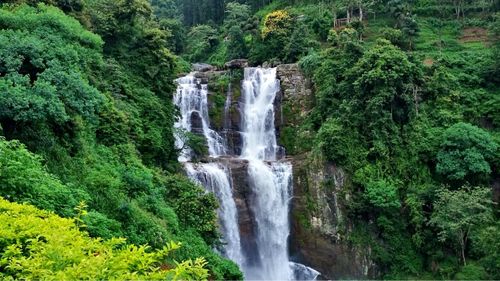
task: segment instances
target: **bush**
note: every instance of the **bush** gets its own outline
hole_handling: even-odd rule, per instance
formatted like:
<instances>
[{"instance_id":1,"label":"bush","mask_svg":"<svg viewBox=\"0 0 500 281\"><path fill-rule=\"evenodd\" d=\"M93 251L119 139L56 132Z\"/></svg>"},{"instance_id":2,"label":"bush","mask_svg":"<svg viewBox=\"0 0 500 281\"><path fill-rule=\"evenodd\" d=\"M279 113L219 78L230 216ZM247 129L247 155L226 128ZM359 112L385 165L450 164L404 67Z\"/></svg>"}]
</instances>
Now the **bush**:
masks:
<instances>
[{"instance_id":1,"label":"bush","mask_svg":"<svg viewBox=\"0 0 500 281\"><path fill-rule=\"evenodd\" d=\"M123 235L121 230L122 226L118 221L111 219L100 213L95 211L89 211L85 217L84 215L83 221L85 228L92 237L100 237L104 239L110 239L114 237L122 237Z\"/></svg>"},{"instance_id":2,"label":"bush","mask_svg":"<svg viewBox=\"0 0 500 281\"><path fill-rule=\"evenodd\" d=\"M195 230L203 236L208 244L213 244L218 238L218 229L217 216L215 211L218 207L218 203L213 194L206 193L205 190L186 179L179 176L169 176L166 178L165 187L164 200L173 205L175 211L178 216L180 224L185 228L191 228Z\"/></svg>"},{"instance_id":3,"label":"bush","mask_svg":"<svg viewBox=\"0 0 500 281\"><path fill-rule=\"evenodd\" d=\"M454 279L457 280L483 280L488 279L488 275L483 267L479 265L475 264L469 264L462 267L459 272L455 274Z\"/></svg>"},{"instance_id":4,"label":"bush","mask_svg":"<svg viewBox=\"0 0 500 281\"><path fill-rule=\"evenodd\" d=\"M179 248L179 244L171 242L166 244L161 250L153 251L147 246L126 245L124 238L115 238L104 241L98 238L89 238L86 232L81 232L75 224L75 220L61 218L48 211L41 211L31 206L8 202L0 197L0 279L59 279L63 280L86 279L146 279L151 280L182 279L203 280L208 278L208 271L203 267L207 264L204 259L200 258L193 261L189 260L181 263L168 265L167 260L170 253Z\"/></svg>"},{"instance_id":5,"label":"bush","mask_svg":"<svg viewBox=\"0 0 500 281\"><path fill-rule=\"evenodd\" d=\"M41 158L29 152L22 144L17 141L7 141L0 137L0 195L12 201L22 202L26 202L47 210L52 210L63 216L69 216L74 213L73 209L78 203L78 201L83 199L87 196L82 192L75 189L71 189L59 181L55 176L48 173L41 162Z\"/></svg>"}]
</instances>

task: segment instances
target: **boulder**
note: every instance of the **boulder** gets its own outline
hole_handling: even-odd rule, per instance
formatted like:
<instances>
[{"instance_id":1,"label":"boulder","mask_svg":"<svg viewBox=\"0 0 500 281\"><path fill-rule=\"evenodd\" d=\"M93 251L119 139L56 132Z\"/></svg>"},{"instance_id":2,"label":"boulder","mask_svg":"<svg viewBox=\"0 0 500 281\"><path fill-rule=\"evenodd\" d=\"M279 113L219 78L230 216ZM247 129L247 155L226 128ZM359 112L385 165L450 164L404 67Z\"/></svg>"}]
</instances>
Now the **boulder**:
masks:
<instances>
[{"instance_id":1,"label":"boulder","mask_svg":"<svg viewBox=\"0 0 500 281\"><path fill-rule=\"evenodd\" d=\"M226 71L210 70L211 71L199 72L195 72L193 76L199 79L200 79L201 83L204 84L208 84L212 81L216 81L218 78L219 77L226 74L227 73Z\"/></svg>"},{"instance_id":2,"label":"boulder","mask_svg":"<svg viewBox=\"0 0 500 281\"><path fill-rule=\"evenodd\" d=\"M214 66L209 64L203 63L193 63L192 66L193 70L197 72L201 72L214 71L218 69Z\"/></svg>"},{"instance_id":3,"label":"boulder","mask_svg":"<svg viewBox=\"0 0 500 281\"><path fill-rule=\"evenodd\" d=\"M244 68L249 66L248 60L246 59L236 59L229 61L224 64L225 68L232 69L239 69Z\"/></svg>"}]
</instances>

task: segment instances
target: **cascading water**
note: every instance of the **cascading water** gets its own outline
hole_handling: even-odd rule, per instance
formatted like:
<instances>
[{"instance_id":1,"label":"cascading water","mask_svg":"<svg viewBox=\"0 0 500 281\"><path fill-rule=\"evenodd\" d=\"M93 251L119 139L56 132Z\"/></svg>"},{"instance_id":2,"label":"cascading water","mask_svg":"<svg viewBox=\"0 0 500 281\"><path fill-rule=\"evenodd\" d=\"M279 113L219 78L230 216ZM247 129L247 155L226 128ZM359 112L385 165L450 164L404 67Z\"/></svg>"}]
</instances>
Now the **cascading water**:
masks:
<instances>
[{"instance_id":1,"label":"cascading water","mask_svg":"<svg viewBox=\"0 0 500 281\"><path fill-rule=\"evenodd\" d=\"M243 148L241 157L249 161L248 174L256 204L253 208L257 225L257 242L259 256L258 267L246 269L247 278L256 279L289 280L293 278L289 264L287 244L287 240L289 233L289 201L291 197L291 189L292 171L291 164L286 162L277 162L277 146L274 122L274 99L279 90L279 82L276 78L276 69L246 68L243 84L244 108L242 132L243 142Z\"/></svg>"},{"instance_id":2,"label":"cascading water","mask_svg":"<svg viewBox=\"0 0 500 281\"><path fill-rule=\"evenodd\" d=\"M231 171L218 157L227 155L227 149L221 136L211 128L208 117L207 86L191 75L177 79L178 88L173 101L180 109L181 117L175 125L176 128L203 134L207 141L209 155L212 159L213 163L189 163L192 152L189 148L185 148L185 141L181 134L176 134L176 146L183 149L178 161L183 162L188 176L216 195L220 202L219 215L220 225L226 244L223 253L238 264L243 271L246 279L259 280L314 280L320 273L303 265L289 261L287 242L290 230L289 223L289 206L292 193L292 164L282 159L282 150L277 144L274 120L274 103L276 95L281 88L276 77L276 69L246 68L243 82L242 119L242 149L239 159L248 163L247 172L248 182L252 195L250 207L256 227L253 234L256 246L251 253L242 249L242 240L238 223L237 210L232 191ZM224 129L228 130L229 126L227 121L232 97L229 90L226 102Z\"/></svg>"},{"instance_id":3,"label":"cascading water","mask_svg":"<svg viewBox=\"0 0 500 281\"><path fill-rule=\"evenodd\" d=\"M189 177L202 185L209 191L214 193L220 202L220 207L218 211L222 233L224 233L225 244L224 251L226 256L240 265L243 264L243 259L240 242L239 230L236 219L237 217L236 205L233 199L228 169L216 163L200 164L196 164L186 163L185 168Z\"/></svg>"},{"instance_id":4,"label":"cascading water","mask_svg":"<svg viewBox=\"0 0 500 281\"><path fill-rule=\"evenodd\" d=\"M236 206L233 199L230 181L229 172L227 168L216 163L204 163L193 164L188 162L191 158L191 150L185 146L185 138L182 136L183 132L176 131L176 146L183 149L179 157L179 161L184 163L185 169L189 177L203 186L209 191L214 193L220 202L220 207L218 211L219 222L226 242L225 255L239 265L243 264L243 257L241 249ZM208 100L207 96L208 92L207 85L202 83L192 75L189 75L176 80L178 87L174 99L174 103L180 110L181 116L174 126L179 130L192 131L194 117L198 118L202 128L201 132L207 141L209 156L216 157L226 154L226 149L224 145L223 138L215 131L210 129L210 125L208 117Z\"/></svg>"},{"instance_id":5,"label":"cascading water","mask_svg":"<svg viewBox=\"0 0 500 281\"><path fill-rule=\"evenodd\" d=\"M188 132L192 131L193 118L197 118L200 122L202 132L207 141L209 155L214 157L226 154L226 151L223 138L216 132L210 128L208 113L208 89L206 84L202 84L200 80L191 75L188 75L176 80L178 87L175 95L174 96L174 103L180 110L181 114L181 118L174 124L174 128L180 130L184 130ZM182 132L177 132L175 136L176 138L176 146L183 149L179 158L179 162L185 162L191 160L191 150L186 145Z\"/></svg>"}]
</instances>

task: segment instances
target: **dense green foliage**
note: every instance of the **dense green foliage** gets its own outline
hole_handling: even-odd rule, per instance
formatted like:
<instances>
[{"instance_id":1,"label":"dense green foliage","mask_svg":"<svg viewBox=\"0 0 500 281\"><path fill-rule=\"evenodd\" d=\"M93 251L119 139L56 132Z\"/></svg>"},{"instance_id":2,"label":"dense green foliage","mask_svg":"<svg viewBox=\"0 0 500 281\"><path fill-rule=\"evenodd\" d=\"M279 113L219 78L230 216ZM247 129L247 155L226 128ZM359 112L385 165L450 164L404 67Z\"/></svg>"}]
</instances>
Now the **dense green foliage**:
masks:
<instances>
[{"instance_id":1,"label":"dense green foliage","mask_svg":"<svg viewBox=\"0 0 500 281\"><path fill-rule=\"evenodd\" d=\"M312 52L300 60L301 67L314 81L316 104L308 119L300 124L299 134L316 130L314 146L302 148L297 152L317 149L330 161L345 168L352 176L347 185L353 197L345 202L349 213L349 219L358 225L353 235L356 242L373 247L373 257L379 266L380 274L386 278L446 278L469 279L499 278L500 268L493 261L499 253L483 243L497 236L498 206L491 203L491 185L498 181L498 113L500 109L498 101L498 80L489 72L496 68L495 48L477 47L473 44L488 44L481 40L498 41L498 37L479 38L477 43L460 42L460 30L480 25L480 29L490 28L494 35L496 23L493 11L498 8L485 6L474 11L472 2L467 4L465 18L457 22L452 13L447 14L440 10L441 1L393 1L379 12L389 11L393 15L374 20L370 17L362 26L355 22L346 27L330 31L327 39L329 46ZM420 10L424 19L411 14L411 21L403 17ZM445 29L458 28L452 35L445 34ZM444 43L439 52L434 49ZM478 188L466 188L470 184Z\"/></svg>"},{"instance_id":2,"label":"dense green foliage","mask_svg":"<svg viewBox=\"0 0 500 281\"><path fill-rule=\"evenodd\" d=\"M75 216L74 208L82 199L88 203L88 214L82 219L90 236L107 238L124 237L132 243L160 249L170 241L182 242L184 246L174 254L179 261L205 257L210 276L216 279L241 279L241 274L235 264L222 258L211 249L220 243L215 210L218 206L215 197L179 174L180 168L177 162L177 151L174 146L173 126L175 111L172 103L173 79L176 73L184 69L182 60L169 51L183 48L183 38L179 37L179 25L174 19L157 21L148 1L13 1L0 7L0 136L0 195L11 201L26 202L66 217ZM139 258L146 248L137 248Z\"/></svg>"},{"instance_id":3,"label":"dense green foliage","mask_svg":"<svg viewBox=\"0 0 500 281\"><path fill-rule=\"evenodd\" d=\"M294 115L301 114L284 103L283 112L290 125L280 129L281 141L290 154L320 153L323 158L343 168L349 174L344 192L350 195L341 204L347 208L349 222L353 222L352 242L373 249L371 258L377 263L378 277L391 278L444 278L473 279L498 278L500 271L497 260L499 252L486 245L498 238L498 204L490 204L489 197L498 198L498 191L491 192L491 186L498 186L500 105L499 100L499 1L377 0L270 1L266 2L242 1L181 1L183 18L193 35L204 29L203 36L190 36L190 48L181 55L188 60L208 62L220 66L227 60L240 57L248 58L252 65L272 65L297 62L314 84L314 106L304 121ZM467 225L466 239L458 239L456 233L459 225ZM207 12L201 16L200 8Z\"/></svg>"},{"instance_id":4,"label":"dense green foliage","mask_svg":"<svg viewBox=\"0 0 500 281\"><path fill-rule=\"evenodd\" d=\"M37 209L31 206L12 203L0 198L0 277L4 280L15 280L19 279L34 280L53 280L100 279L113 280L136 279L161 280L206 280L208 276L208 270L204 268L206 261L202 258L176 263L169 257L173 251L179 249L180 245L172 242L168 243L161 249L153 251L147 246L126 245L124 238L114 238L104 241L99 238L90 238L86 232L79 231L78 220L59 217L50 212Z\"/></svg>"},{"instance_id":5,"label":"dense green foliage","mask_svg":"<svg viewBox=\"0 0 500 281\"><path fill-rule=\"evenodd\" d=\"M436 169L437 173L444 175L448 180L462 180L467 179L469 182L479 180L483 177L491 174L491 169L489 161L493 160L497 149L497 144L492 140L491 136L487 132L469 124L463 123L457 123L443 132L443 136L440 142L440 150L437 155L437 162Z\"/></svg>"},{"instance_id":6,"label":"dense green foliage","mask_svg":"<svg viewBox=\"0 0 500 281\"><path fill-rule=\"evenodd\" d=\"M210 15L203 19L186 14L190 26L203 23L211 26L213 34L220 34L210 48L204 48L196 59L219 65L226 60L239 56L248 58L252 65L300 62L301 68L314 84L314 106L305 121L292 115L299 114L284 105L284 114L293 124L281 129L281 140L289 153L320 152L323 158L344 168L350 176L344 192L350 195L342 204L347 207L349 221L355 223L352 242L373 249L372 256L378 267L380 278L445 278L472 279L499 278L500 268L495 260L499 253L486 245L498 236L498 204L490 204L489 197L498 198L498 191L490 192L492 186L498 186L499 132L499 46L498 3L494 1L382 0L365 0L283 1L277 0L261 7L250 1L227 1L225 17L210 21ZM452 227L468 224L467 238L459 240L455 234L445 237ZM197 7L188 1L183 1L184 10ZM182 56L192 61L192 50ZM234 35L240 28L244 38Z\"/></svg>"}]
</instances>

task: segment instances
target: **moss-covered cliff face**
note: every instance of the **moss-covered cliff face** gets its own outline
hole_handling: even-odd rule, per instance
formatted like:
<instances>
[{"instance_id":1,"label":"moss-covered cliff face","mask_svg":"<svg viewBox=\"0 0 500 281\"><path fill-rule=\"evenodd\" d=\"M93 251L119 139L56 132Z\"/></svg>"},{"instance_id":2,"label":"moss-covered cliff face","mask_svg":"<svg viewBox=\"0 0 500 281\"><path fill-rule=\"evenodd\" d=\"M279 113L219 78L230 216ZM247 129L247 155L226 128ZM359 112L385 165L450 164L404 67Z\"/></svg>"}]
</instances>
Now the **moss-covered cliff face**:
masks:
<instances>
[{"instance_id":1,"label":"moss-covered cliff face","mask_svg":"<svg viewBox=\"0 0 500 281\"><path fill-rule=\"evenodd\" d=\"M303 75L297 64L290 64L277 66L278 77L281 82L281 93L276 103L279 114L276 118L276 122L281 144L285 147L294 167L294 198L292 202L290 251L293 259L312 267L321 272L323 277L328 279L351 278L368 278L374 276L375 266L370 259L371 251L370 247L363 247L358 239L353 239L353 226L347 217L345 208L351 199L349 188L350 184L349 177L342 168L326 161L321 154L312 150L313 136L310 132L305 121L314 104L314 96L311 84Z\"/></svg>"},{"instance_id":2,"label":"moss-covered cliff face","mask_svg":"<svg viewBox=\"0 0 500 281\"><path fill-rule=\"evenodd\" d=\"M312 146L312 134L308 129L304 121L314 105L314 99L312 85L310 81L302 73L299 68L298 64L282 64L277 67L277 76L281 83L281 93L277 96L275 104L276 108L275 122L280 144L286 148L287 154L292 155L301 153L310 150Z\"/></svg>"},{"instance_id":3,"label":"moss-covered cliff face","mask_svg":"<svg viewBox=\"0 0 500 281\"><path fill-rule=\"evenodd\" d=\"M349 176L339 167L327 162L317 153L311 152L292 157L294 168L294 198L292 202L292 225L290 249L292 257L320 271L323 277L330 279L353 278L369 278L374 276L375 265L370 259L371 247L365 247L351 239L353 232L353 226L346 215L345 207L351 199L349 191Z\"/></svg>"}]
</instances>

